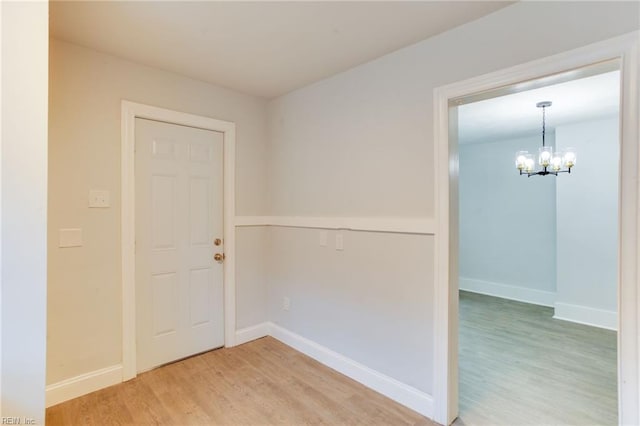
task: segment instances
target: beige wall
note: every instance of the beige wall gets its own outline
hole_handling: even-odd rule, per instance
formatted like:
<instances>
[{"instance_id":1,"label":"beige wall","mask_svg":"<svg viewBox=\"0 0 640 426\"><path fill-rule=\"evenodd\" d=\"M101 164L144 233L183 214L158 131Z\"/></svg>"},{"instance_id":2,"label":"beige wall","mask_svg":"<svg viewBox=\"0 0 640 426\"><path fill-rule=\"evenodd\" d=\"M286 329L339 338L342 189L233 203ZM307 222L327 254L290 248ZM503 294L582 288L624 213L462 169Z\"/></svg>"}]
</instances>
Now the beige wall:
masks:
<instances>
[{"instance_id":1,"label":"beige wall","mask_svg":"<svg viewBox=\"0 0 640 426\"><path fill-rule=\"evenodd\" d=\"M7 417L30 418L38 424L44 424L45 353L46 337L46 264L47 260L46 233L47 179L47 84L48 18L48 2L4 2L0 3L1 75L1 131L0 135L1 189L1 226L0 289L1 295L0 362L0 414Z\"/></svg>"},{"instance_id":2,"label":"beige wall","mask_svg":"<svg viewBox=\"0 0 640 426\"><path fill-rule=\"evenodd\" d=\"M122 99L235 122L237 126L236 209L238 215L261 215L267 211L265 101L261 99L130 62L57 40L51 40L50 67L49 185L48 238L49 255L47 384L121 363L121 321L120 214L120 103ZM241 234L238 243L238 264L243 270L238 275L237 321L240 327L266 320L266 307L259 295L267 293L261 272L261 257L256 253L262 243L260 231ZM84 246L76 248L57 248L59 228L83 228ZM105 189L111 192L111 207L107 209L88 209L88 193L90 189Z\"/></svg>"}]
</instances>

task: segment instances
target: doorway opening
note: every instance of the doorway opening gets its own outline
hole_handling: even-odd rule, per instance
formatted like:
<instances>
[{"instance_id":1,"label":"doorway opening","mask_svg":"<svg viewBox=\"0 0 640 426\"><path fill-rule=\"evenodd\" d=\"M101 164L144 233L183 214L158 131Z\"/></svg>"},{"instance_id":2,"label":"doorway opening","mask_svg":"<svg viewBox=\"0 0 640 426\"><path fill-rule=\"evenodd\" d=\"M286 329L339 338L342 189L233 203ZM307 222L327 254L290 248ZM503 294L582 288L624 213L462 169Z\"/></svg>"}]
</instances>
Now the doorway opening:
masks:
<instances>
[{"instance_id":1,"label":"doorway opening","mask_svg":"<svg viewBox=\"0 0 640 426\"><path fill-rule=\"evenodd\" d=\"M235 123L122 100L121 187L121 253L122 275L122 321L123 329L122 380L126 381L136 377L138 370L137 350L136 273L136 151L136 123L140 120L151 120L155 123L162 123L189 128L217 132L222 135L222 196L223 212L222 228L224 247L224 254L222 267L223 285L222 291L224 316L224 347L235 346L235 229L234 225L235 209ZM172 153L166 138L158 138L157 152ZM166 288L171 286L169 277L159 277ZM196 278L202 278L204 273L196 272ZM191 189L207 188L197 184ZM205 283L205 279L197 279L193 282ZM162 330L158 329L156 334L162 335ZM190 236L190 230L186 230L185 235ZM197 143L200 148L205 145ZM202 318L201 323L206 324Z\"/></svg>"},{"instance_id":2,"label":"doorway opening","mask_svg":"<svg viewBox=\"0 0 640 426\"><path fill-rule=\"evenodd\" d=\"M458 180L459 232L458 248L459 317L459 420L453 424L618 424L617 373L617 317L619 201L619 128L620 80L619 61L610 61L528 82L526 91L510 87L456 100L459 168ZM551 153L550 159L559 158L556 168L566 170L562 161L573 165L570 173L535 175L520 174L514 161L525 150L532 154L536 163L548 164L544 154ZM545 123L538 107L545 104ZM547 150L542 149L544 135Z\"/></svg>"},{"instance_id":3,"label":"doorway opening","mask_svg":"<svg viewBox=\"0 0 640 426\"><path fill-rule=\"evenodd\" d=\"M638 115L640 99L637 83L640 76L640 49L637 31L612 39L437 88L434 91L434 146L436 187L434 301L434 343L435 347L433 404L434 420L442 424L451 424L458 416L458 293L458 181L457 100L476 95L481 100L483 95L501 88L516 91L531 89L531 82L550 82L555 78L592 65L617 60L620 67L620 121L619 192L618 299L617 344L618 424L637 424L640 420L639 364L638 359L638 269L640 212L638 195L640 176L638 141L640 130ZM519 179L534 179L519 176L515 176Z\"/></svg>"}]
</instances>

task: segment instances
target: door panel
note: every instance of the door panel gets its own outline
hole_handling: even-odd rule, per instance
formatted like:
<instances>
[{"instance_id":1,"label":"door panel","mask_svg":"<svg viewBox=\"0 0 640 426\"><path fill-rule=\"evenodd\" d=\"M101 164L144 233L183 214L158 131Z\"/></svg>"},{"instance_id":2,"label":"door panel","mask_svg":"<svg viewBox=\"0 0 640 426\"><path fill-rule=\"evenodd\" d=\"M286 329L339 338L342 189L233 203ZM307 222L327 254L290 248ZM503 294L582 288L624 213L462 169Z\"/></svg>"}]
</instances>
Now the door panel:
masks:
<instances>
[{"instance_id":1,"label":"door panel","mask_svg":"<svg viewBox=\"0 0 640 426\"><path fill-rule=\"evenodd\" d=\"M216 132L143 119L136 119L136 298L137 368L139 372L203 351L224 346L223 303L223 264L213 261L214 252L223 248L212 245L215 238L222 238L223 226L223 133Z\"/></svg>"},{"instance_id":2,"label":"door panel","mask_svg":"<svg viewBox=\"0 0 640 426\"><path fill-rule=\"evenodd\" d=\"M176 175L167 176L159 175L152 175L151 196L152 249L176 249L175 239L176 225L176 207L178 201L176 195Z\"/></svg>"},{"instance_id":3,"label":"door panel","mask_svg":"<svg viewBox=\"0 0 640 426\"><path fill-rule=\"evenodd\" d=\"M175 333L178 327L177 313L173 308L173 302L177 297L177 273L163 273L157 274L151 276L152 305L153 319L153 336L160 336Z\"/></svg>"},{"instance_id":4,"label":"door panel","mask_svg":"<svg viewBox=\"0 0 640 426\"><path fill-rule=\"evenodd\" d=\"M192 246L200 246L210 244L210 239L206 237L211 234L209 228L210 223L209 218L210 214L209 209L210 199L209 195L211 191L209 187L209 179L200 177L192 177L190 180L190 203L189 207L190 217L190 241Z\"/></svg>"}]
</instances>

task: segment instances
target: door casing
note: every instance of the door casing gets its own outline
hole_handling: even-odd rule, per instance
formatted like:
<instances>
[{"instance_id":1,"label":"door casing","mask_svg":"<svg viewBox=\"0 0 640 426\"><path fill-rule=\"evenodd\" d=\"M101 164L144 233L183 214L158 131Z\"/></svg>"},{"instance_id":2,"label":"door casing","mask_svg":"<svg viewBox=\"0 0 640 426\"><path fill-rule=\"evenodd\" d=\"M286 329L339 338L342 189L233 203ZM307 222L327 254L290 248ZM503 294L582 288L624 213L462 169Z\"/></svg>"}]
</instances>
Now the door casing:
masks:
<instances>
[{"instance_id":1,"label":"door casing","mask_svg":"<svg viewBox=\"0 0 640 426\"><path fill-rule=\"evenodd\" d=\"M235 270L235 228L234 224L235 212L235 123L132 102L123 99L121 106L121 255L122 281L122 381L136 377L136 315L135 290L135 118L142 118L220 132L224 134L223 151L223 219L224 227L223 236L225 244L225 260L223 265L224 309L224 337L225 347L235 346L236 313Z\"/></svg>"},{"instance_id":2,"label":"door casing","mask_svg":"<svg viewBox=\"0 0 640 426\"><path fill-rule=\"evenodd\" d=\"M639 160L640 110L639 102L640 60L640 32L636 31L625 35L535 61L434 89L434 150L436 205L434 292L434 421L449 425L458 416L458 298L458 241L458 161L456 123L456 107L451 104L457 99L518 84L612 60L620 61L621 81L620 132L618 314L618 408L620 424L638 424L640 420L640 385L639 314L640 294L637 289L640 278L638 267L640 252Z\"/></svg>"}]
</instances>

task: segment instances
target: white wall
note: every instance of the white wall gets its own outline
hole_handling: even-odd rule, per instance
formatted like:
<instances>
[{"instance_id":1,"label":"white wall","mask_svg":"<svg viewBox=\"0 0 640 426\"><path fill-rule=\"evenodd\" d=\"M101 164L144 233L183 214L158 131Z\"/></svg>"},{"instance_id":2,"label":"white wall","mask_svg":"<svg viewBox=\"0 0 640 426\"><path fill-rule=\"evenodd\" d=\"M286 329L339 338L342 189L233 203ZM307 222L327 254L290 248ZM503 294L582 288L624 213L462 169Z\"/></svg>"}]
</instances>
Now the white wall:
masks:
<instances>
[{"instance_id":1,"label":"white wall","mask_svg":"<svg viewBox=\"0 0 640 426\"><path fill-rule=\"evenodd\" d=\"M627 32L638 27L638 5L633 3L593 2L523 2L503 9L484 18L390 54L272 101L269 106L271 209L275 215L420 215L433 216L433 148L429 142L432 137L432 92L435 87L540 58ZM540 32L540 22L544 22L545 30Z\"/></svg>"},{"instance_id":2,"label":"white wall","mask_svg":"<svg viewBox=\"0 0 640 426\"><path fill-rule=\"evenodd\" d=\"M618 201L619 149L618 116L558 126L550 141L559 151L570 146L577 150L580 159L571 176L519 178L513 164L514 153L520 150L537 151L540 145L540 136L492 142L465 144L460 145L460 289L554 307L556 318L615 329L617 325Z\"/></svg>"},{"instance_id":3,"label":"white wall","mask_svg":"<svg viewBox=\"0 0 640 426\"><path fill-rule=\"evenodd\" d=\"M578 162L570 177L557 180L557 247L558 257L556 317L616 328L617 301L619 166L619 122L617 117L605 119L556 127L556 142L559 149L574 147L578 154Z\"/></svg>"},{"instance_id":4,"label":"white wall","mask_svg":"<svg viewBox=\"0 0 640 426\"><path fill-rule=\"evenodd\" d=\"M266 265L268 259L266 255L268 236L268 227L257 226L236 228L236 243L238 254L236 262L236 329L238 330L263 323L268 319Z\"/></svg>"},{"instance_id":5,"label":"white wall","mask_svg":"<svg viewBox=\"0 0 640 426\"><path fill-rule=\"evenodd\" d=\"M432 300L433 236L349 231L327 231L327 246L320 246L320 230L273 227L269 231L268 269L269 275L269 316L274 323L386 375L428 393L432 390L430 366L432 362L431 347L433 332L430 325L433 314ZM335 250L336 234L343 235L344 251ZM291 303L289 312L282 309L283 297L288 297Z\"/></svg>"},{"instance_id":6,"label":"white wall","mask_svg":"<svg viewBox=\"0 0 640 426\"><path fill-rule=\"evenodd\" d=\"M237 126L236 207L238 215L261 215L267 211L266 154L266 104L264 100L140 65L57 40L52 40L50 61L49 192L49 269L47 384L51 384L103 368L120 364L122 355L120 239L120 103L122 99L235 122ZM263 249L263 229L240 233L238 241L237 322L240 327L266 320L266 281L261 272L264 267L259 251ZM76 248L57 248L59 228L83 228L84 246ZM105 189L111 192L111 209L88 209L89 189Z\"/></svg>"},{"instance_id":7,"label":"white wall","mask_svg":"<svg viewBox=\"0 0 640 426\"><path fill-rule=\"evenodd\" d=\"M556 178L552 176L527 178L519 175L514 166L515 153L521 149L536 153L541 144L541 135L489 142L464 144L459 145L460 243L459 257L460 267L460 288L503 297L553 306L556 286ZM547 143L553 147L553 133L547 133ZM508 290L505 286L515 287Z\"/></svg>"},{"instance_id":8,"label":"white wall","mask_svg":"<svg viewBox=\"0 0 640 426\"><path fill-rule=\"evenodd\" d=\"M2 353L0 376L1 387L0 410L4 417L32 418L38 424L44 424L45 353L46 349L46 271L47 141L47 100L48 4L44 2L3 2L0 26L2 44L1 143L1 201L2 269L0 278L2 298L0 329Z\"/></svg>"},{"instance_id":9,"label":"white wall","mask_svg":"<svg viewBox=\"0 0 640 426\"><path fill-rule=\"evenodd\" d=\"M639 12L638 3L586 2L519 2L484 18L388 55L274 100L269 106L269 164L271 213L275 215L432 217L434 212L433 139L433 88L579 47L637 29ZM269 277L269 311L275 321L281 321L279 294L293 293L292 306L317 306L316 311L302 312L284 326L296 327L297 334L316 340L341 353L360 357L373 368L386 368L390 364L402 364L401 370L384 370L397 380L407 380L402 371L420 371L410 382L426 392L432 390L433 349L431 317L420 317L418 306L395 298L384 299L382 289L370 289L369 271L380 268L369 251L379 251L379 262L384 263L390 247L400 251L406 260L401 266L420 274L407 282L393 280L394 292L419 298L430 297L433 291L433 271L426 246L408 244L403 235L387 235L383 244L372 247L362 242L348 246L350 259L368 259L343 265L344 257L327 257L312 270L310 263L317 250L305 229L287 229L274 231L269 248L274 253L289 253L289 244L296 243L295 259L303 261L282 263ZM352 294L368 295L381 302L374 308L379 315L367 315L370 330L381 330L395 345L379 346L380 336L362 333L362 308L344 292L347 285ZM328 329L326 323L336 309L343 312L339 327ZM416 330L413 321L423 319L423 330ZM362 347L378 352L373 355L359 353ZM431 303L425 299L422 309L430 311ZM378 364L374 358L385 359L385 367ZM413 347L416 352L407 353L407 347ZM393 319L393 329L386 328Z\"/></svg>"}]
</instances>

